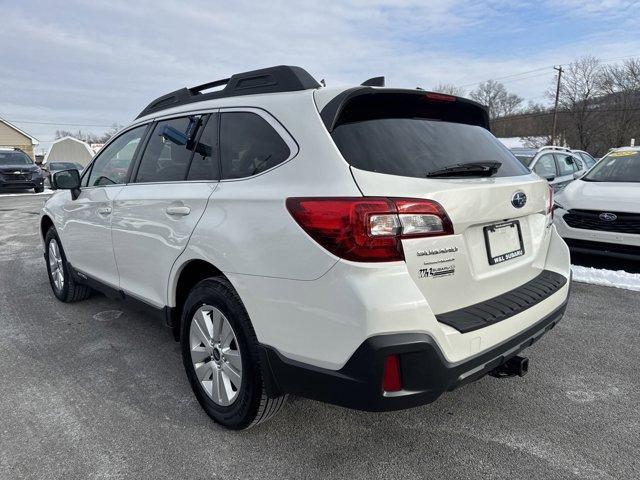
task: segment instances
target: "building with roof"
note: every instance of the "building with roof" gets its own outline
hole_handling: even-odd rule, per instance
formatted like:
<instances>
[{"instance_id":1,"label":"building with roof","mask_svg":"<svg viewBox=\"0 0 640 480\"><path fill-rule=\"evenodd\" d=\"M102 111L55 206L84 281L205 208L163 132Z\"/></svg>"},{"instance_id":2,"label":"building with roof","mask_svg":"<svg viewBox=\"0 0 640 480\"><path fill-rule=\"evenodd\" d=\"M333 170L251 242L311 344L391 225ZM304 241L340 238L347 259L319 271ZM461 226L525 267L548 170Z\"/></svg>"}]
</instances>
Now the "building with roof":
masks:
<instances>
[{"instance_id":1,"label":"building with roof","mask_svg":"<svg viewBox=\"0 0 640 480\"><path fill-rule=\"evenodd\" d=\"M0 146L5 147L11 147L18 148L23 151L33 159L35 159L34 152L34 147L38 145L39 141L34 137L2 118L0 118Z\"/></svg>"},{"instance_id":2,"label":"building with roof","mask_svg":"<svg viewBox=\"0 0 640 480\"><path fill-rule=\"evenodd\" d=\"M62 138L55 140L44 157L43 164L51 162L71 162L79 164L86 167L93 157L94 153L93 149L85 142L70 136L67 136Z\"/></svg>"}]
</instances>

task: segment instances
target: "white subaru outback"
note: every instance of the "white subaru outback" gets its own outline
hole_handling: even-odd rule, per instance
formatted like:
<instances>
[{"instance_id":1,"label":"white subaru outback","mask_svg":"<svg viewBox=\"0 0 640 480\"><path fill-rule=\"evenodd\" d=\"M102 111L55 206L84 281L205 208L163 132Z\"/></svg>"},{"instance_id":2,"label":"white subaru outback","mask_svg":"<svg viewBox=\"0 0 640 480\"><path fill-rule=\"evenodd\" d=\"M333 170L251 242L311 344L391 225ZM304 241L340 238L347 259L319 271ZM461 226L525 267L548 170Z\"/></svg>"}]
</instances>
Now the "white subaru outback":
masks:
<instances>
[{"instance_id":1,"label":"white subaru outback","mask_svg":"<svg viewBox=\"0 0 640 480\"><path fill-rule=\"evenodd\" d=\"M247 428L268 418L280 408L289 393L352 408L371 411L402 409L432 402L441 394L488 374L500 377L526 374L529 362L518 354L561 321L568 300L570 279L569 251L553 226L552 194L546 181L531 173L489 133L486 109L466 99L423 91L383 88L379 77L354 88L326 89L299 67L278 66L167 94L148 105L135 121L106 144L81 177L76 170L57 172L52 179L58 190L44 205L41 221L44 254L53 292L63 302L85 299L93 288L143 304L162 315L181 343L186 373L200 405L217 422L231 429Z\"/></svg>"}]
</instances>

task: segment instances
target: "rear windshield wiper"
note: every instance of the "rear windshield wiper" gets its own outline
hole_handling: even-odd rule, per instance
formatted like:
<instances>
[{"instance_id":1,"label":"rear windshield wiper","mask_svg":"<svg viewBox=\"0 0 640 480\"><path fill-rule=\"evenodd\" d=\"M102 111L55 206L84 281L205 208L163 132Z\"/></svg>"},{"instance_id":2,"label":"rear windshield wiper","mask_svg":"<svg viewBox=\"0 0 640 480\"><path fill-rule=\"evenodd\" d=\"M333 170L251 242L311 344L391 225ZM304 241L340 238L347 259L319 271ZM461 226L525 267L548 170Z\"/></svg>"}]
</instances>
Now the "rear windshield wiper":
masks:
<instances>
[{"instance_id":1,"label":"rear windshield wiper","mask_svg":"<svg viewBox=\"0 0 640 480\"><path fill-rule=\"evenodd\" d=\"M503 164L500 162L490 161L488 162L478 162L453 164L442 169L427 172L426 177L443 177L466 176L493 176Z\"/></svg>"}]
</instances>

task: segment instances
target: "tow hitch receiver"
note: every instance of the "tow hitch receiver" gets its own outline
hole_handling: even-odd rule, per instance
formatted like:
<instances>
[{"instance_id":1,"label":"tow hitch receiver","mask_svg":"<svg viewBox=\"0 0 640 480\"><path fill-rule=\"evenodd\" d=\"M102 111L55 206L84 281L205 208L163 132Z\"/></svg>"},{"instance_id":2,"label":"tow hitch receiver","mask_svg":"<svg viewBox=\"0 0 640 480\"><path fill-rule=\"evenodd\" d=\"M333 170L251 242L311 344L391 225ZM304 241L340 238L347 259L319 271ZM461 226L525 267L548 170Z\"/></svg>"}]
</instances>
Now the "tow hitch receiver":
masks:
<instances>
[{"instance_id":1,"label":"tow hitch receiver","mask_svg":"<svg viewBox=\"0 0 640 480\"><path fill-rule=\"evenodd\" d=\"M528 373L529 359L525 357L516 356L511 358L501 365L489 373L492 376L499 378L505 378L515 376L524 377Z\"/></svg>"}]
</instances>

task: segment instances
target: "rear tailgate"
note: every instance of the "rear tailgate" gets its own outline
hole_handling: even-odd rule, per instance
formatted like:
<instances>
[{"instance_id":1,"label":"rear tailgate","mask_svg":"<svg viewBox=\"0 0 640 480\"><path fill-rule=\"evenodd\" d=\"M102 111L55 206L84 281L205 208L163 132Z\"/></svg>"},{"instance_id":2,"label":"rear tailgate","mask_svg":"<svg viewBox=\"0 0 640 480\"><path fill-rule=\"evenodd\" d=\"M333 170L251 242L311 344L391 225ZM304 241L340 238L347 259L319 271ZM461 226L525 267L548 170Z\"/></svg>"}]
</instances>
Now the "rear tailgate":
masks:
<instances>
[{"instance_id":1,"label":"rear tailgate","mask_svg":"<svg viewBox=\"0 0 640 480\"><path fill-rule=\"evenodd\" d=\"M452 220L454 235L426 238L406 239L402 240L407 266L410 274L436 314L447 312L485 301L520 286L540 274L544 267L549 238L549 220L546 215L549 199L549 184L534 175L491 178L433 179L406 177L370 172L351 167L355 181L365 196L404 197L429 199L439 202ZM526 194L526 203L519 209L512 204L513 195L520 192ZM520 243L516 236L519 232L523 252L517 251L511 259L509 255L501 255L519 249Z\"/></svg>"}]
</instances>

